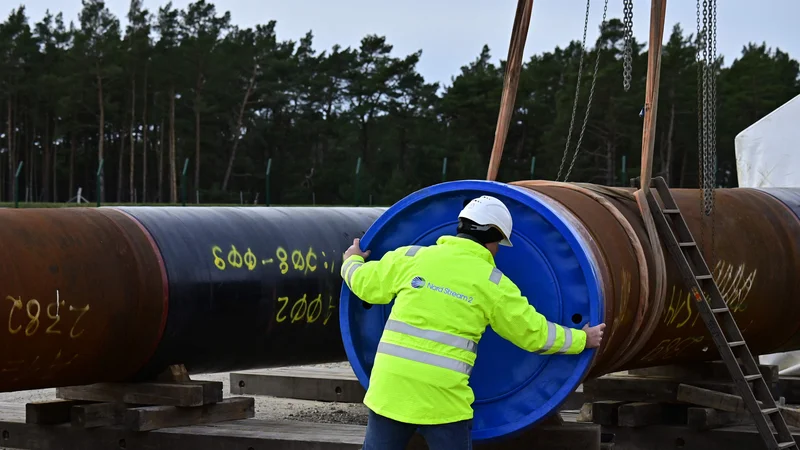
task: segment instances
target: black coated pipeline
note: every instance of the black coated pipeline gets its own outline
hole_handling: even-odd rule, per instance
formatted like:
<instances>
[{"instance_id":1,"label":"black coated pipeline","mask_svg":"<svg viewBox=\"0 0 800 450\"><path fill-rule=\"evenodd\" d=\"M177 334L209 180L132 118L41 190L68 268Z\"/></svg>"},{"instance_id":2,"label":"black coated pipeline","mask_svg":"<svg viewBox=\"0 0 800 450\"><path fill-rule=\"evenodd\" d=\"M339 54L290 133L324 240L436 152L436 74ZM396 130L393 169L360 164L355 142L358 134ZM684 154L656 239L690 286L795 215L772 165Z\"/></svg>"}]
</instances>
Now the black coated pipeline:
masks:
<instances>
[{"instance_id":1,"label":"black coated pipeline","mask_svg":"<svg viewBox=\"0 0 800 450\"><path fill-rule=\"evenodd\" d=\"M168 278L169 296L167 323L157 351L136 378L151 377L173 364L184 364L190 373L207 373L346 360L338 323L339 295L342 281L339 273L343 253L356 237L361 237L385 208L243 207L121 207L124 211L140 222L151 235L161 254Z\"/></svg>"}]
</instances>

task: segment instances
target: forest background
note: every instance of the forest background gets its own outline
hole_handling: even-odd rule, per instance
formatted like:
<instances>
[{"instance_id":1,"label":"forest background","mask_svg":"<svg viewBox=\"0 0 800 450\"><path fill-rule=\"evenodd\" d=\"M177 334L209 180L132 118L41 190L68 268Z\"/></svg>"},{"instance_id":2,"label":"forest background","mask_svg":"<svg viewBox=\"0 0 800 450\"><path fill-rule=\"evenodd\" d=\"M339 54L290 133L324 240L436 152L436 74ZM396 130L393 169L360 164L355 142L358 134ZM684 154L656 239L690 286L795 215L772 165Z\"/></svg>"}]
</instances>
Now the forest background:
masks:
<instances>
[{"instance_id":1,"label":"forest background","mask_svg":"<svg viewBox=\"0 0 800 450\"><path fill-rule=\"evenodd\" d=\"M448 84L428 83L416 70L422 51L397 57L384 36L367 35L356 48L315 49L311 31L300 41L278 39L274 21L251 28L236 27L229 13L218 11L212 3L200 0L180 11L169 3L155 11L144 10L140 0L131 0L125 28L100 0L83 0L83 9L76 20L50 13L36 22L27 17L24 7L13 9L0 28L0 199L13 200L16 172L21 202L74 202L79 187L85 199L117 203L178 203L186 191L189 203L356 204L389 205L413 191L446 179L484 179L493 141L503 82L504 63L492 64L488 46ZM568 172L579 136L584 135L569 180L620 186L639 173L647 51L644 43L633 41L633 70L630 90L623 90L624 25L615 17L600 25L600 36L584 55L580 41L530 58L525 63L498 180L553 179ZM800 66L788 54L763 44L749 44L729 65L720 57L713 66L717 76L717 186L736 187L734 136L800 92ZM663 49L654 170L674 187L698 187L698 68L695 35L675 24ZM598 52L597 77L585 130L581 130ZM582 53L583 67L577 111L572 110ZM569 155L561 166L569 135Z\"/></svg>"}]
</instances>

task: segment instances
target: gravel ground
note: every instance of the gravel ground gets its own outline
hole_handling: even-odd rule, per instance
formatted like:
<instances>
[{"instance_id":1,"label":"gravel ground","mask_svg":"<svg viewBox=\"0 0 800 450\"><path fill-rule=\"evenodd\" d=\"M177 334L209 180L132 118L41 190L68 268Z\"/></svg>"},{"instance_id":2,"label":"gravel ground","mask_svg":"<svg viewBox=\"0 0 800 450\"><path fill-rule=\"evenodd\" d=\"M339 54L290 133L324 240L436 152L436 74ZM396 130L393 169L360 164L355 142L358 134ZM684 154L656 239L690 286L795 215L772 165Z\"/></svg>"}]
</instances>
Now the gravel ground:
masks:
<instances>
[{"instance_id":1,"label":"gravel ground","mask_svg":"<svg viewBox=\"0 0 800 450\"><path fill-rule=\"evenodd\" d=\"M255 396L255 418L265 420L291 420L321 423L333 423L366 425L368 412L367 408L362 403L356 404L320 402L280 398L264 396ZM18 403L23 404L30 402L51 400L55 399L55 389L41 389L43 390L21 391L6 393L0 393L0 402ZM230 397L230 377L229 372L221 373L197 375L191 377L196 380L223 381L223 397ZM325 367L344 368L348 367L348 362L318 365L311 367Z\"/></svg>"},{"instance_id":2,"label":"gravel ground","mask_svg":"<svg viewBox=\"0 0 800 450\"><path fill-rule=\"evenodd\" d=\"M255 400L256 419L271 420L293 420L320 423L334 423L367 425L368 409L362 404L320 402L262 396L254 396ZM231 396L229 383L230 379L229 373L195 375L191 378L198 380L223 381L223 392L226 397ZM343 368L349 367L349 363L324 364L309 367L320 367ZM0 396L0 402L4 401Z\"/></svg>"}]
</instances>

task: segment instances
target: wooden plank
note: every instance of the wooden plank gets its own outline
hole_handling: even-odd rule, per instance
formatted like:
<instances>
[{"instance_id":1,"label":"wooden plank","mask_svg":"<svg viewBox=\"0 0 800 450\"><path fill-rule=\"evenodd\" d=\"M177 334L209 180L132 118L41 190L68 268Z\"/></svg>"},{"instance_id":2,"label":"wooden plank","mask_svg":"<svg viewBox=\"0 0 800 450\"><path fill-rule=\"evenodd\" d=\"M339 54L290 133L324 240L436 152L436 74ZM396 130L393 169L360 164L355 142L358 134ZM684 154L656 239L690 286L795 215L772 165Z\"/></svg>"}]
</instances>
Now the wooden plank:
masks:
<instances>
[{"instance_id":1,"label":"wooden plank","mask_svg":"<svg viewBox=\"0 0 800 450\"><path fill-rule=\"evenodd\" d=\"M33 402L25 404L25 421L30 424L51 425L69 422L71 410L74 406L83 404L84 402L68 400L56 400L52 401Z\"/></svg>"},{"instance_id":2,"label":"wooden plank","mask_svg":"<svg viewBox=\"0 0 800 450\"><path fill-rule=\"evenodd\" d=\"M306 371L280 371L259 373L230 373L230 393L238 395L264 395L276 397L320 401L350 403L361 403L366 392L354 375L349 376L335 375L330 372L326 374L310 374Z\"/></svg>"},{"instance_id":3,"label":"wooden plank","mask_svg":"<svg viewBox=\"0 0 800 450\"><path fill-rule=\"evenodd\" d=\"M630 375L640 377L661 377L684 381L709 380L713 380L727 382L732 380L727 368L723 361L711 361L707 362L702 362L686 364L660 366L630 370L628 372ZM759 369L767 384L776 384L779 378L779 367L776 365L759 365Z\"/></svg>"},{"instance_id":4,"label":"wooden plank","mask_svg":"<svg viewBox=\"0 0 800 450\"><path fill-rule=\"evenodd\" d=\"M503 442L480 444L473 445L476 450L528 450L532 449L543 450L572 450L576 449L587 450L600 450L601 428L598 424L572 422L561 425L542 425L536 426L519 436Z\"/></svg>"},{"instance_id":5,"label":"wooden plank","mask_svg":"<svg viewBox=\"0 0 800 450\"><path fill-rule=\"evenodd\" d=\"M175 427L250 418L255 416L254 401L253 397L236 397L225 399L218 403L188 408L183 408L168 406L155 406L127 409L125 413L125 423L128 428L134 431L146 431L170 427Z\"/></svg>"},{"instance_id":6,"label":"wooden plank","mask_svg":"<svg viewBox=\"0 0 800 450\"><path fill-rule=\"evenodd\" d=\"M681 382L667 378L649 377L639 377L627 375L620 375L616 376L607 376L585 381L583 391L588 401L609 400L637 402L676 402L678 389ZM702 382L698 381L691 384L705 388L728 393L735 393L734 383L712 382Z\"/></svg>"},{"instance_id":7,"label":"wooden plank","mask_svg":"<svg viewBox=\"0 0 800 450\"><path fill-rule=\"evenodd\" d=\"M203 404L210 404L222 401L224 397L223 392L223 382L219 381L200 381L191 380L180 382L181 384L198 385L203 387Z\"/></svg>"},{"instance_id":8,"label":"wooden plank","mask_svg":"<svg viewBox=\"0 0 800 450\"><path fill-rule=\"evenodd\" d=\"M752 420L749 414L735 413L725 411L721 411L711 408L691 407L687 409L687 426L693 430L702 431L718 428L735 424L740 424L751 423Z\"/></svg>"},{"instance_id":9,"label":"wooden plank","mask_svg":"<svg viewBox=\"0 0 800 450\"><path fill-rule=\"evenodd\" d=\"M614 433L615 450L725 450L764 449L764 443L754 427L733 427L704 431L692 430L686 426L672 425L655 425L643 428L619 427L604 427L603 433ZM796 441L800 434L794 433Z\"/></svg>"},{"instance_id":10,"label":"wooden plank","mask_svg":"<svg viewBox=\"0 0 800 450\"><path fill-rule=\"evenodd\" d=\"M91 428L105 426L119 425L124 422L125 412L127 408L126 404L120 403L94 403L90 404L74 406L71 411L71 422L72 426L82 428Z\"/></svg>"},{"instance_id":11,"label":"wooden plank","mask_svg":"<svg viewBox=\"0 0 800 450\"><path fill-rule=\"evenodd\" d=\"M681 401L698 405L735 413L749 413L749 410L740 396L708 390L694 386L686 385L681 384L677 398ZM796 427L800 427L800 410L778 405L787 424ZM763 405L759 400L758 404Z\"/></svg>"},{"instance_id":12,"label":"wooden plank","mask_svg":"<svg viewBox=\"0 0 800 450\"><path fill-rule=\"evenodd\" d=\"M21 422L0 422L0 429L4 432L0 441L0 448L30 448L34 444L36 449L82 450L89 449L100 449L195 450L202 449L225 450L263 449L276 450L359 450L363 442L366 427L355 425L329 424L313 424L290 421L261 421L249 419L218 424L170 428L145 432L136 432L117 427L101 427L87 430L66 424L45 427Z\"/></svg>"},{"instance_id":13,"label":"wooden plank","mask_svg":"<svg viewBox=\"0 0 800 450\"><path fill-rule=\"evenodd\" d=\"M473 443L474 450L572 450L576 449L587 450L600 450L600 426L595 424L579 423L572 422L559 425L537 425L514 438L498 442L480 443ZM429 448L420 434L415 434L406 450L425 450Z\"/></svg>"},{"instance_id":14,"label":"wooden plank","mask_svg":"<svg viewBox=\"0 0 800 450\"><path fill-rule=\"evenodd\" d=\"M794 376L781 376L778 381L775 391L777 396L785 398L786 403L793 404L800 404L800 377Z\"/></svg>"},{"instance_id":15,"label":"wooden plank","mask_svg":"<svg viewBox=\"0 0 800 450\"><path fill-rule=\"evenodd\" d=\"M204 404L206 396L206 388L203 384L181 383L98 383L84 386L60 387L56 389L56 396L61 399L103 402L112 402L148 405L188 406L200 406Z\"/></svg>"},{"instance_id":16,"label":"wooden plank","mask_svg":"<svg viewBox=\"0 0 800 450\"><path fill-rule=\"evenodd\" d=\"M621 406L625 404L625 402L619 401L598 401L592 403L591 412L592 422L596 424L605 425L617 425L618 421L618 411Z\"/></svg>"},{"instance_id":17,"label":"wooden plank","mask_svg":"<svg viewBox=\"0 0 800 450\"><path fill-rule=\"evenodd\" d=\"M617 422L619 426L635 427L651 425L662 423L663 410L661 403L635 402L626 404L620 405L617 413L618 417Z\"/></svg>"}]
</instances>

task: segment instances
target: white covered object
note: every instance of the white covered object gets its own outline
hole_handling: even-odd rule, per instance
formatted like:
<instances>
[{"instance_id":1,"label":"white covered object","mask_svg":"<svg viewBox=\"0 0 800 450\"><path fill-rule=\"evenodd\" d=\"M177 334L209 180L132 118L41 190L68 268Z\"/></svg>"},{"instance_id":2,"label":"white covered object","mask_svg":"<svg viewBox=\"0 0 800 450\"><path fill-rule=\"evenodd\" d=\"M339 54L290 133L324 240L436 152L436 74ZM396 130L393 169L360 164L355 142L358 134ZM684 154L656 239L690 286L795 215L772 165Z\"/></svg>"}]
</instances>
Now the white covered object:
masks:
<instances>
[{"instance_id":1,"label":"white covered object","mask_svg":"<svg viewBox=\"0 0 800 450\"><path fill-rule=\"evenodd\" d=\"M737 135L735 139L735 148L737 164L738 180L739 187L800 187L800 94ZM780 375L800 375L800 351L761 355L759 359L761 364L778 365Z\"/></svg>"},{"instance_id":2,"label":"white covered object","mask_svg":"<svg viewBox=\"0 0 800 450\"><path fill-rule=\"evenodd\" d=\"M735 149L737 165L738 183L740 187L800 187L800 94L738 134L735 139Z\"/></svg>"}]
</instances>

